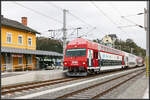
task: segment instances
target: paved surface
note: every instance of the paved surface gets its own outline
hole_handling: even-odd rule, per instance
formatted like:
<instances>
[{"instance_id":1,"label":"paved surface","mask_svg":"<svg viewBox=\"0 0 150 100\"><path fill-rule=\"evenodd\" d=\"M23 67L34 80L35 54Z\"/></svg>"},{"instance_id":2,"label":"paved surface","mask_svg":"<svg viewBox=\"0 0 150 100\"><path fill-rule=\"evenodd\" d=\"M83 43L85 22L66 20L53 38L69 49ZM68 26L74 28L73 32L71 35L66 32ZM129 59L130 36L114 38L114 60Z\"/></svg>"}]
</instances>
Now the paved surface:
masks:
<instances>
[{"instance_id":1,"label":"paved surface","mask_svg":"<svg viewBox=\"0 0 150 100\"><path fill-rule=\"evenodd\" d=\"M149 78L146 78L145 73L144 75L134 82L134 84L133 84L128 88L121 94L116 98L121 99L137 99L142 98L140 99L145 98L146 98L147 95L148 93L149 95ZM145 94L146 96L144 96Z\"/></svg>"},{"instance_id":2,"label":"paved surface","mask_svg":"<svg viewBox=\"0 0 150 100\"><path fill-rule=\"evenodd\" d=\"M28 72L5 72L1 73L1 78L12 77L12 76L21 75L26 73Z\"/></svg>"},{"instance_id":3,"label":"paved surface","mask_svg":"<svg viewBox=\"0 0 150 100\"><path fill-rule=\"evenodd\" d=\"M104 78L102 81L101 78L103 77L98 77L100 78L95 79L97 78L92 79L88 79L84 81L80 81L76 83L77 82L69 82L67 86L67 84L64 84L64 86L60 85L61 84L57 85L58 86L54 88L52 85L52 87L50 86L51 87L48 86L42 91L34 93L30 92L30 94L22 96L21 98L26 98L39 99L43 98L44 99L53 99L57 97L58 96L62 95L66 93L68 93L72 91L73 91L89 86L97 83L98 82L103 81L107 81L105 80L110 78L111 77L107 78ZM75 86L75 88L71 86L76 85L78 86ZM129 86L132 84L128 84ZM111 97L107 97L105 98L109 98ZM107 74L106 77L108 76ZM87 82L90 81L92 82ZM82 84L85 83L87 84ZM71 88L66 88L69 87ZM142 98L141 96L140 98Z\"/></svg>"},{"instance_id":4,"label":"paved surface","mask_svg":"<svg viewBox=\"0 0 150 100\"><path fill-rule=\"evenodd\" d=\"M141 75L133 80L127 83L121 87L111 92L107 95L102 98L109 99L109 98L112 99L114 98L119 99L138 99L147 98L149 97L148 92L149 94L149 86L148 81L149 83L148 77L146 80L145 74ZM48 70L38 71L34 71L34 75L37 77L33 79L45 80L46 79L55 79L57 76L57 78L61 76L62 78L62 69L58 69L60 70ZM62 86L73 85L73 84L77 84L81 82L83 82L87 79L83 79L85 80L79 81L79 80L75 82L75 81L65 83L59 84L53 86L49 86L37 89L32 89L28 92L29 91L26 91L22 94L19 93L15 95L18 95L20 98L21 94L22 96L31 94L41 92L51 91ZM59 96L63 94L61 93L66 93L83 88L93 84L96 84L95 80L94 82L90 82L87 84L80 85L75 88L72 88L62 89L62 91L57 91L53 93L48 93L35 97L32 98L35 99L42 99L40 98L48 99L57 97L59 94ZM8 98L15 98L15 96L9 95ZM22 76L20 75L15 75L17 76L13 76L11 77ZM6 77L6 79L8 78L10 77ZM31 73L33 73L32 71ZM30 74L29 76L31 76ZM89 78L88 80L90 80ZM97 81L99 81L98 79ZM102 79L101 81L103 81Z\"/></svg>"},{"instance_id":5,"label":"paved surface","mask_svg":"<svg viewBox=\"0 0 150 100\"><path fill-rule=\"evenodd\" d=\"M2 73L1 76L1 86L11 85L23 83L37 81L41 81L54 79L61 78L65 77L65 71L64 71L61 69L56 69L52 70L48 70L32 71L16 72L10 72Z\"/></svg>"}]
</instances>

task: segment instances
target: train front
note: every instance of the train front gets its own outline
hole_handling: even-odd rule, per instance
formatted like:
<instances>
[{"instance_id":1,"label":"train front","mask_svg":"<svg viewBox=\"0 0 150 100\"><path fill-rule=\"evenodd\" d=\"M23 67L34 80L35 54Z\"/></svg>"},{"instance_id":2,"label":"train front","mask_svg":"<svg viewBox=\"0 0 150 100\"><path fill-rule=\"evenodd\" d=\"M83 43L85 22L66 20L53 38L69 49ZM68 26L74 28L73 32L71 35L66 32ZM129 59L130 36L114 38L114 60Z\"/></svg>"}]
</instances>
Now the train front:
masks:
<instances>
[{"instance_id":1,"label":"train front","mask_svg":"<svg viewBox=\"0 0 150 100\"><path fill-rule=\"evenodd\" d=\"M64 60L64 69L67 70L67 76L87 76L87 56L86 58L87 52L87 41L81 38L78 38L74 40L69 43L68 44L65 51Z\"/></svg>"}]
</instances>

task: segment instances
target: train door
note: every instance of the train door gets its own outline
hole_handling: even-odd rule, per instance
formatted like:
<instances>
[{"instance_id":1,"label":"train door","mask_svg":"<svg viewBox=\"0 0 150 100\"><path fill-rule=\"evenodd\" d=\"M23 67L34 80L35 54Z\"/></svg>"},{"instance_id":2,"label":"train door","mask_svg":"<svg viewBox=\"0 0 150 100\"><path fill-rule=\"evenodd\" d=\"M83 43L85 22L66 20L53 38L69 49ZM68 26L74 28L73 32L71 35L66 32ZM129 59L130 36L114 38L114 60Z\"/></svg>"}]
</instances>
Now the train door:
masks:
<instances>
[{"instance_id":1,"label":"train door","mask_svg":"<svg viewBox=\"0 0 150 100\"><path fill-rule=\"evenodd\" d=\"M125 65L124 55L123 57L122 55L122 65Z\"/></svg>"},{"instance_id":2,"label":"train door","mask_svg":"<svg viewBox=\"0 0 150 100\"><path fill-rule=\"evenodd\" d=\"M87 63L88 67L92 67L93 65L93 50L88 49L88 50Z\"/></svg>"},{"instance_id":3,"label":"train door","mask_svg":"<svg viewBox=\"0 0 150 100\"><path fill-rule=\"evenodd\" d=\"M93 56L93 66L98 66L98 62L99 64L98 59L98 51L94 51Z\"/></svg>"}]
</instances>

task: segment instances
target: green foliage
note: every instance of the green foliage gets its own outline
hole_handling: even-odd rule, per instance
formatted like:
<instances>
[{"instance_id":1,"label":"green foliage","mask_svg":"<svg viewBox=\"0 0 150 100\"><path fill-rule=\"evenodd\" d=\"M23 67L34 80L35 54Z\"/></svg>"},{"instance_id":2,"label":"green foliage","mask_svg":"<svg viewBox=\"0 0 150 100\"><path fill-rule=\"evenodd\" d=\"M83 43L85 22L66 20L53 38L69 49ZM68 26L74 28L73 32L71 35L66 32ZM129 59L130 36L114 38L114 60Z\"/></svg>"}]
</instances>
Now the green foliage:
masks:
<instances>
[{"instance_id":1,"label":"green foliage","mask_svg":"<svg viewBox=\"0 0 150 100\"><path fill-rule=\"evenodd\" d=\"M95 40L93 40L93 42L98 42Z\"/></svg>"},{"instance_id":2,"label":"green foliage","mask_svg":"<svg viewBox=\"0 0 150 100\"><path fill-rule=\"evenodd\" d=\"M145 57L146 55L146 50L138 46L132 39L128 39L125 41L117 39L115 42L115 49L119 49L126 52L131 53L131 48L133 48L133 54L136 54L134 55ZM92 41L95 42L99 43L98 40L100 39L96 39Z\"/></svg>"},{"instance_id":3,"label":"green foliage","mask_svg":"<svg viewBox=\"0 0 150 100\"><path fill-rule=\"evenodd\" d=\"M55 40L43 37L37 37L36 40L37 46L36 44L37 48L36 46L37 50L51 51L62 53L63 51L62 41Z\"/></svg>"},{"instance_id":4,"label":"green foliage","mask_svg":"<svg viewBox=\"0 0 150 100\"><path fill-rule=\"evenodd\" d=\"M126 52L131 53L131 48L133 48L133 54L136 54L134 55L145 57L146 53L146 50L138 46L134 41L130 42L127 41L128 39L125 41L121 41L123 40L117 41L115 43L116 47L121 46L121 50ZM140 55L140 53L141 53L141 54Z\"/></svg>"}]
</instances>

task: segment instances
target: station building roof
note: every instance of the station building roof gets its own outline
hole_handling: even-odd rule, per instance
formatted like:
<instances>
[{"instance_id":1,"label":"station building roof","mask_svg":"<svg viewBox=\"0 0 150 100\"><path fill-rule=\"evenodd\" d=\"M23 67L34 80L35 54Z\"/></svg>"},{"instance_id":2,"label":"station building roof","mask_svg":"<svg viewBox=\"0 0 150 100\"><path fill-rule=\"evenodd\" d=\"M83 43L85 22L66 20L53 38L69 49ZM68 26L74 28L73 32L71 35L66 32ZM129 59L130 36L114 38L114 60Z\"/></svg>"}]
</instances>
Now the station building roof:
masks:
<instances>
[{"instance_id":1,"label":"station building roof","mask_svg":"<svg viewBox=\"0 0 150 100\"><path fill-rule=\"evenodd\" d=\"M33 29L29 27L24 25L21 23L17 21L6 18L3 17L3 15L1 15L1 25L11 27L17 29L23 30L29 32L37 34L41 34L40 33Z\"/></svg>"},{"instance_id":2,"label":"station building roof","mask_svg":"<svg viewBox=\"0 0 150 100\"><path fill-rule=\"evenodd\" d=\"M27 49L18 48L8 47L1 47L1 52L4 53L10 53L23 54L30 54L39 55L52 56L57 56L62 57L63 55L63 54L55 52L49 51L33 50Z\"/></svg>"}]
</instances>

